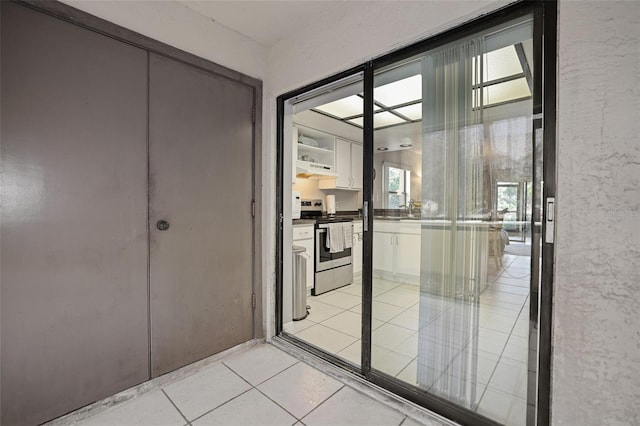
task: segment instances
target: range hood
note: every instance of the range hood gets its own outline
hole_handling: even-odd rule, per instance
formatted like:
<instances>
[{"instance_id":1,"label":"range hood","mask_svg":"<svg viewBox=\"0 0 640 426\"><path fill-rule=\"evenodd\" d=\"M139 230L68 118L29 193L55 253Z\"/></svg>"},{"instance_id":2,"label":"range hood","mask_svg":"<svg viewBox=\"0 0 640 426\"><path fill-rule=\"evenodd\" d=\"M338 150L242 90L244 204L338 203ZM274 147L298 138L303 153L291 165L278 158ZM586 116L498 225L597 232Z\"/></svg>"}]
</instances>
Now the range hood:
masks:
<instances>
[{"instance_id":1,"label":"range hood","mask_svg":"<svg viewBox=\"0 0 640 426\"><path fill-rule=\"evenodd\" d=\"M330 166L310 162L302 161L296 161L296 177L315 179L334 178L338 176L335 172L335 168Z\"/></svg>"}]
</instances>

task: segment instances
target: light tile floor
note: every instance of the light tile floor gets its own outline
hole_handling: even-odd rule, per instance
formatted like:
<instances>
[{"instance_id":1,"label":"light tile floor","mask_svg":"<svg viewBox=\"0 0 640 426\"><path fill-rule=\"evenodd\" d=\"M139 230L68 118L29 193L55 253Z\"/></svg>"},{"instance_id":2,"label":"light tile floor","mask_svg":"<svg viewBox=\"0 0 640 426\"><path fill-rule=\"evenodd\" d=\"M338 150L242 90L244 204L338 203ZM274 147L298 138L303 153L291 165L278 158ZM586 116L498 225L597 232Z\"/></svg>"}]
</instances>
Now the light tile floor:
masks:
<instances>
[{"instance_id":1,"label":"light tile floor","mask_svg":"<svg viewBox=\"0 0 640 426\"><path fill-rule=\"evenodd\" d=\"M421 424L394 408L371 398L269 344L259 344L238 353L232 354L187 376L114 406L74 424L93 426L173 425L177 426L234 425L376 425L409 426Z\"/></svg>"},{"instance_id":2,"label":"light tile floor","mask_svg":"<svg viewBox=\"0 0 640 426\"><path fill-rule=\"evenodd\" d=\"M525 424L526 406L528 339L529 331L529 279L530 257L504 254L502 267L498 269L490 262L490 283L482 293L478 304L450 300L420 292L419 286L375 278L372 310L372 367L378 370L456 402L502 423L510 425ZM352 285L309 299L310 310L307 319L290 323L285 327L286 331L311 344L340 357L356 365L360 365L361 343L361 284L357 279Z\"/></svg>"}]
</instances>

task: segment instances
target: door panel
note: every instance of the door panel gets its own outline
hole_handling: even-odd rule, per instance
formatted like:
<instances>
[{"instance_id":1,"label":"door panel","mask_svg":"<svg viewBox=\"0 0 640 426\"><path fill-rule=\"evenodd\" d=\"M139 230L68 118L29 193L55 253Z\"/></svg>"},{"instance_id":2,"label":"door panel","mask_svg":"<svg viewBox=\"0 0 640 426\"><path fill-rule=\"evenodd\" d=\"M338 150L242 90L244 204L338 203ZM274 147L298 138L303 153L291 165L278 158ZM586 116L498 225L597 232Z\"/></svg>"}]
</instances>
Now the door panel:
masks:
<instances>
[{"instance_id":1,"label":"door panel","mask_svg":"<svg viewBox=\"0 0 640 426\"><path fill-rule=\"evenodd\" d=\"M534 162L532 138L533 83L524 76L534 52L533 16L524 16L378 68L374 73L372 97L376 105L384 105L389 112L412 114L420 123L407 119L392 126L373 127L373 162L383 173L373 179L373 206L378 216L374 221L372 252L374 271L381 268L376 261L395 255L395 276L374 276L371 284L376 303L371 306L372 319L383 317L390 308L384 304L403 306L388 328L405 337L405 341L390 347L385 333L374 331L371 335L372 348L383 347L394 353L402 352L405 369L400 369L377 349L372 351L371 373L437 397L456 409L465 408L466 423L483 424L489 420L504 424L527 425L527 410L535 407L536 373L528 366L529 354L534 362L539 354L529 344L539 337L529 329L529 308L539 302L532 288L532 242L530 235L518 242L508 241L504 211L521 212L520 182L530 182L543 164ZM390 228L389 216L415 225L416 235L396 234L395 247L377 237L377 230ZM508 89L504 82L520 85L521 90ZM416 110L405 109L410 103Z\"/></svg>"},{"instance_id":2,"label":"door panel","mask_svg":"<svg viewBox=\"0 0 640 426\"><path fill-rule=\"evenodd\" d=\"M147 247L146 96L147 55L144 51L10 2L2 2L2 149L1 153L2 185L2 307L2 424L37 424L137 384L148 379Z\"/></svg>"},{"instance_id":3,"label":"door panel","mask_svg":"<svg viewBox=\"0 0 640 426\"><path fill-rule=\"evenodd\" d=\"M252 124L253 92L252 88L158 55L150 54L150 184L149 189L152 375L157 376L253 338L252 307L252 221L251 208L253 181ZM169 222L169 229L160 232L155 225L160 219Z\"/></svg>"}]
</instances>

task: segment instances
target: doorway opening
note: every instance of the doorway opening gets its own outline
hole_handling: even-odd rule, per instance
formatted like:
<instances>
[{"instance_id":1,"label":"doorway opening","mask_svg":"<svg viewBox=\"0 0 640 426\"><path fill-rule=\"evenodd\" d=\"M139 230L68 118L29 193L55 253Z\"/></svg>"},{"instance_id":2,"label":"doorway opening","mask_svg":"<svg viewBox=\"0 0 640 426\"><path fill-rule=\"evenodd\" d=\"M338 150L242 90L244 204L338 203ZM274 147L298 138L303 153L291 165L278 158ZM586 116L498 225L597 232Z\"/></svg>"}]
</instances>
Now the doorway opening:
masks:
<instances>
[{"instance_id":1,"label":"doorway opening","mask_svg":"<svg viewBox=\"0 0 640 426\"><path fill-rule=\"evenodd\" d=\"M282 337L399 394L464 424L544 425L548 420L549 331L552 240L541 240L545 227L542 197L553 195L553 135L541 131L556 124L542 114L543 106L552 107L553 80L545 77L552 72L552 34L543 41L545 2L516 5L445 34L278 99L282 206L279 226L281 275L279 324ZM302 234L310 236L314 253L305 259L295 247ZM304 263L308 288L304 303L296 291ZM326 284L322 261L323 255L334 273ZM340 211L348 196L357 203L350 212ZM346 279L340 273L346 259L352 264ZM311 224L313 210L323 210ZM331 233L340 235L337 249ZM298 231L305 226L314 232Z\"/></svg>"}]
</instances>

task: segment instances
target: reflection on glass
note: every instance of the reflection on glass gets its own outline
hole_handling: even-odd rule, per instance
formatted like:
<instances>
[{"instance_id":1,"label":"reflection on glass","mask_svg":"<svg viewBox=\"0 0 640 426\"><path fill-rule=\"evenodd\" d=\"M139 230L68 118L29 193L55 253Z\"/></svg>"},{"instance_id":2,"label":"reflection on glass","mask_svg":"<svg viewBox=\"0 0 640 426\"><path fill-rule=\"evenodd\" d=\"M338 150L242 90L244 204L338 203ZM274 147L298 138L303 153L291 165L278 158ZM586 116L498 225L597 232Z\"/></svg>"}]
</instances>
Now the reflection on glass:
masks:
<instances>
[{"instance_id":1,"label":"reflection on glass","mask_svg":"<svg viewBox=\"0 0 640 426\"><path fill-rule=\"evenodd\" d=\"M526 221L530 219L534 168L532 150L532 105L530 88L524 71L532 68L531 22L526 20L445 46L379 72L374 79L374 100L387 98L394 79L421 83L410 86L413 93L403 92L389 102L418 101L420 122L402 123L374 131L375 157L373 251L372 368L504 424L526 425L527 405L535 406L534 394L528 394L529 318L531 239Z\"/></svg>"}]
</instances>

